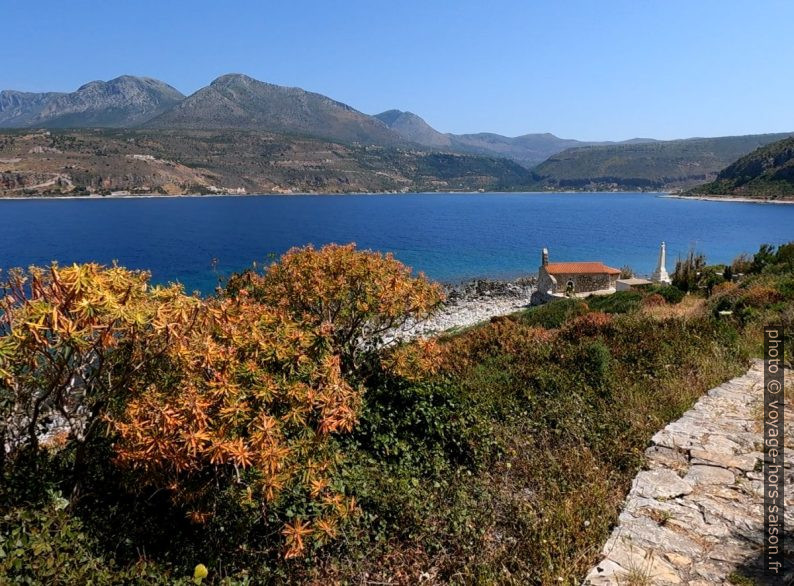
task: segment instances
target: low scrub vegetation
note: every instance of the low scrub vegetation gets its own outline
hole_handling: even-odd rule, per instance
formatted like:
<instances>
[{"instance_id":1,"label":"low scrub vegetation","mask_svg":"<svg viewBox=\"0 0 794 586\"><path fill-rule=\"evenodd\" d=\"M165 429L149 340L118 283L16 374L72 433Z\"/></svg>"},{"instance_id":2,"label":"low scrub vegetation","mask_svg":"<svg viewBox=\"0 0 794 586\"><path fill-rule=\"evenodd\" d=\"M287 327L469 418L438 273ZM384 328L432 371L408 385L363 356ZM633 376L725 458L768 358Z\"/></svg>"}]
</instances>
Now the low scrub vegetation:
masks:
<instances>
[{"instance_id":1,"label":"low scrub vegetation","mask_svg":"<svg viewBox=\"0 0 794 586\"><path fill-rule=\"evenodd\" d=\"M607 536L653 432L684 412L703 391L742 371L757 348L762 324L774 319L791 328L794 303L793 245L760 250L743 280L724 280L685 294L672 286L582 300L566 299L504 317L454 335L384 346L390 328L430 314L441 300L440 289L389 257L344 246L295 249L265 270L236 274L217 297L204 299L185 294L179 286L152 287L145 273L92 265L16 271L7 276L0 306L0 474L0 583L103 584L420 583L578 584Z\"/></svg>"}]
</instances>

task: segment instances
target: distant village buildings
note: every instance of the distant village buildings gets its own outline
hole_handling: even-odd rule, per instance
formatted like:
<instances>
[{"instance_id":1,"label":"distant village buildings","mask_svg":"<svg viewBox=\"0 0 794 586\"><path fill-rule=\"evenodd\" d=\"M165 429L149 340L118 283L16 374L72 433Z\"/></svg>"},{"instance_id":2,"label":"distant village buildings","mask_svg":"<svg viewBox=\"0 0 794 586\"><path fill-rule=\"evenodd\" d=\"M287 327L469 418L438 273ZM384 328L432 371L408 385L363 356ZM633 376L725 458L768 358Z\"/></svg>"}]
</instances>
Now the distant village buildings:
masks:
<instances>
[{"instance_id":1,"label":"distant village buildings","mask_svg":"<svg viewBox=\"0 0 794 586\"><path fill-rule=\"evenodd\" d=\"M609 294L618 291L627 291L645 288L654 283L670 284L670 279L666 269L666 244L662 241L656 268L650 280L634 277L620 279L620 270L606 265L601 262L588 261L584 262L549 262L549 249L543 248L541 255L541 264L538 271L537 291L532 295L532 304L544 303L555 298L572 296L583 297L594 294Z\"/></svg>"}]
</instances>

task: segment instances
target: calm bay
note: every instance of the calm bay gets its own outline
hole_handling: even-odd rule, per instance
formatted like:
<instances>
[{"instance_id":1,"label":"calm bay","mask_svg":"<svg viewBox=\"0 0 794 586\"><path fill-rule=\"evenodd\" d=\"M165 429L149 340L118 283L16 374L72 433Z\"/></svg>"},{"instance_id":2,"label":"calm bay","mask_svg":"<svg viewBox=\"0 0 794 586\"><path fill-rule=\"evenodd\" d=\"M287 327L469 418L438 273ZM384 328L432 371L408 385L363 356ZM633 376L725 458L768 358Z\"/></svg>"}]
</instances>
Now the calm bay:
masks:
<instances>
[{"instance_id":1,"label":"calm bay","mask_svg":"<svg viewBox=\"0 0 794 586\"><path fill-rule=\"evenodd\" d=\"M0 268L38 264L96 261L152 271L155 282L178 280L190 290L212 291L220 277L300 245L355 242L361 247L394 253L398 259L438 280L454 282L478 277L507 278L536 272L542 246L548 247L552 260L599 260L616 267L631 265L640 275L652 272L660 241L668 242L668 270L672 270L676 258L694 247L706 254L710 263L729 262L740 252L754 253L761 243L779 244L794 239L794 206L674 199L646 193L507 194L469 194L333 195L0 200Z\"/></svg>"}]
</instances>

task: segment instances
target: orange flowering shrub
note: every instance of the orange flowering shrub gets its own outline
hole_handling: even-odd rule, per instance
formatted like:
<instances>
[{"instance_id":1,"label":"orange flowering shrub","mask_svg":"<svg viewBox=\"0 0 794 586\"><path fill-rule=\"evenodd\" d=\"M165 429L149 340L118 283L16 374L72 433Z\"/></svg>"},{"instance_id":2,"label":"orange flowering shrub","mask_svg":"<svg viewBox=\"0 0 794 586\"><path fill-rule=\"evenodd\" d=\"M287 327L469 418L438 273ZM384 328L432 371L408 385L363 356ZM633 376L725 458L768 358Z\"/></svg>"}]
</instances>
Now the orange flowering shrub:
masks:
<instances>
[{"instance_id":1,"label":"orange flowering shrub","mask_svg":"<svg viewBox=\"0 0 794 586\"><path fill-rule=\"evenodd\" d=\"M442 345L441 370L453 373L462 373L482 360L489 356L509 355L514 356L527 356L542 346L546 346L554 340L556 333L541 327L528 326L511 318L501 318L456 336Z\"/></svg>"},{"instance_id":2,"label":"orange flowering shrub","mask_svg":"<svg viewBox=\"0 0 794 586\"><path fill-rule=\"evenodd\" d=\"M41 440L65 436L82 441L95 430L99 414L109 400L125 393L147 374L171 342L188 330L200 300L184 295L179 286L148 287L148 273L131 271L117 266L106 268L93 263L66 267L31 268L27 271L12 270L0 290L0 444L11 454L26 448L36 451Z\"/></svg>"},{"instance_id":3,"label":"orange flowering shrub","mask_svg":"<svg viewBox=\"0 0 794 586\"><path fill-rule=\"evenodd\" d=\"M751 282L740 285L732 283L723 286L716 290L709 300L709 305L712 312L731 311L742 320L750 319L757 311L768 308L776 303L782 302L785 298L777 288L765 282Z\"/></svg>"},{"instance_id":4,"label":"orange flowering shrub","mask_svg":"<svg viewBox=\"0 0 794 586\"><path fill-rule=\"evenodd\" d=\"M387 255L356 251L354 245L294 249L262 275L247 273L230 281L225 298L205 300L185 295L180 286L150 287L147 274L91 264L12 272L0 299L0 443L0 472L8 451L39 447L39 441L60 438L66 426L69 440L82 442L103 423L114 440L116 465L138 472L138 487L163 489L198 522L204 522L229 504L263 525L280 520L288 558L301 555L308 545L335 538L342 522L357 509L354 500L345 496L334 479L340 456L334 436L352 431L362 404L361 365L376 354L382 334L411 320L427 316L442 299L439 288ZM395 357L395 368L417 367L419 357ZM75 470L83 461L79 448Z\"/></svg>"},{"instance_id":5,"label":"orange flowering shrub","mask_svg":"<svg viewBox=\"0 0 794 586\"><path fill-rule=\"evenodd\" d=\"M438 372L442 362L443 350L435 339L421 339L389 349L383 356L382 363L385 369L394 374L412 382L420 381L427 376Z\"/></svg>"},{"instance_id":6,"label":"orange flowering shrub","mask_svg":"<svg viewBox=\"0 0 794 586\"><path fill-rule=\"evenodd\" d=\"M783 296L778 290L771 286L762 284L756 284L748 288L742 295L742 300L746 306L759 308L764 307L783 300Z\"/></svg>"},{"instance_id":7,"label":"orange flowering shrub","mask_svg":"<svg viewBox=\"0 0 794 586\"><path fill-rule=\"evenodd\" d=\"M727 281L718 284L713 287L711 297L713 298L717 296L724 295L728 294L737 290L738 288L738 284L733 282Z\"/></svg>"},{"instance_id":8,"label":"orange flowering shrub","mask_svg":"<svg viewBox=\"0 0 794 586\"><path fill-rule=\"evenodd\" d=\"M589 337L598 335L607 331L611 325L613 319L611 314L595 311L579 316L565 323L561 329L561 335L568 340L576 340L582 337Z\"/></svg>"},{"instance_id":9,"label":"orange flowering shrub","mask_svg":"<svg viewBox=\"0 0 794 586\"><path fill-rule=\"evenodd\" d=\"M322 331L341 357L343 370L358 370L370 350L377 348L383 335L411 320L423 319L430 315L443 298L440 287L426 279L423 275L413 276L410 269L390 255L356 250L355 244L342 245L330 244L318 250L310 246L292 249L262 275L249 272L229 282L227 292L247 291L260 302L283 311L294 320L315 331Z\"/></svg>"},{"instance_id":10,"label":"orange flowering shrub","mask_svg":"<svg viewBox=\"0 0 794 586\"><path fill-rule=\"evenodd\" d=\"M326 339L285 316L280 310L266 307L244 295L206 304L196 329L167 349L174 373L170 379L148 387L128 403L123 412L108 419L119 436L118 462L141 471L149 482L169 489L176 500L190 507L193 520L204 521L211 515L217 486L232 486L240 504L264 508L277 502L283 491L303 493L314 518L297 520L283 529L288 543L287 557L301 554L307 540L333 537L339 521L353 511L354 504L330 488L336 457L328 442L331 434L352 430L361 400L361 390L350 385L342 375L339 356L331 353Z\"/></svg>"}]
</instances>

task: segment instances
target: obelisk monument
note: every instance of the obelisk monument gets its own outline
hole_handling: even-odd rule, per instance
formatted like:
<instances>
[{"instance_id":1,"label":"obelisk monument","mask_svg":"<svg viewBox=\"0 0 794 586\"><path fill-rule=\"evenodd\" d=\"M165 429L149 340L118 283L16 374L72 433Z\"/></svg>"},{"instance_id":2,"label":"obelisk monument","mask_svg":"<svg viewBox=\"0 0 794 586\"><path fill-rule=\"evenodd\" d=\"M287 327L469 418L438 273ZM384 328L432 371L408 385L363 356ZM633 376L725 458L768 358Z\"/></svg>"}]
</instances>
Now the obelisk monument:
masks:
<instances>
[{"instance_id":1,"label":"obelisk monument","mask_svg":"<svg viewBox=\"0 0 794 586\"><path fill-rule=\"evenodd\" d=\"M671 281L666 269L666 247L665 242L661 242L657 266L650 279L655 282L669 284Z\"/></svg>"}]
</instances>

